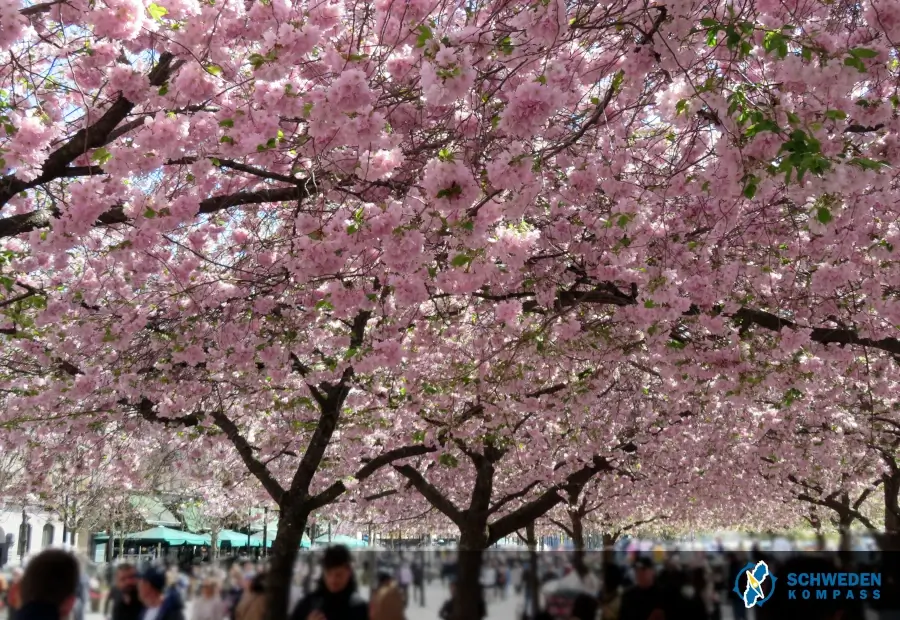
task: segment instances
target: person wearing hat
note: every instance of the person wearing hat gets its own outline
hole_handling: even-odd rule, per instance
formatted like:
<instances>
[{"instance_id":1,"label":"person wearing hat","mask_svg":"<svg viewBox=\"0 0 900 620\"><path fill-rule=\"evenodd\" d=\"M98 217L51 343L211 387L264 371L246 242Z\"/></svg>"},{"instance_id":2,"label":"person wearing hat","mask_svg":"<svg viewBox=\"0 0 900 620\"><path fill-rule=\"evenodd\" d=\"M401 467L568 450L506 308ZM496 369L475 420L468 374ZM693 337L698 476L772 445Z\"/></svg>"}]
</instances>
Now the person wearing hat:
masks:
<instances>
[{"instance_id":1,"label":"person wearing hat","mask_svg":"<svg viewBox=\"0 0 900 620\"><path fill-rule=\"evenodd\" d=\"M138 596L146 608L141 620L185 620L184 616L182 599L175 590L167 590L167 575L165 570L157 567L149 567L141 576L138 583Z\"/></svg>"},{"instance_id":2,"label":"person wearing hat","mask_svg":"<svg viewBox=\"0 0 900 620\"><path fill-rule=\"evenodd\" d=\"M327 548L322 560L322 576L317 588L299 603L291 616L291 620L368 620L369 608L365 600L359 595L353 571L351 554L347 547L340 545Z\"/></svg>"},{"instance_id":3,"label":"person wearing hat","mask_svg":"<svg viewBox=\"0 0 900 620\"><path fill-rule=\"evenodd\" d=\"M619 620L666 620L664 595L655 582L655 567L651 558L642 556L635 561L635 585L623 594L619 614Z\"/></svg>"}]
</instances>

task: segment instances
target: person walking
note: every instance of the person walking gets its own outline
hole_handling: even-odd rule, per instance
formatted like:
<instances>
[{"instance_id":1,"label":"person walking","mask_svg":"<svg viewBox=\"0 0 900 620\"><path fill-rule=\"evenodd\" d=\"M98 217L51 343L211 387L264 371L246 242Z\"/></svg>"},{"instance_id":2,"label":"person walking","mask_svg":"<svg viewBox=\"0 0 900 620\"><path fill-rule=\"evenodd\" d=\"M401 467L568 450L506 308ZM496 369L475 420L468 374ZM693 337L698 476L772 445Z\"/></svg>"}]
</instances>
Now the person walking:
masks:
<instances>
[{"instance_id":1,"label":"person walking","mask_svg":"<svg viewBox=\"0 0 900 620\"><path fill-rule=\"evenodd\" d=\"M250 584L245 584L242 571L239 565L236 563L231 566L229 572L227 589L223 596L226 604L226 615L232 620L234 620L237 607L244 594L245 589Z\"/></svg>"},{"instance_id":2,"label":"person walking","mask_svg":"<svg viewBox=\"0 0 900 620\"><path fill-rule=\"evenodd\" d=\"M265 574L257 574L249 581L249 585L245 590L235 610L235 620L264 620L266 614L265 579Z\"/></svg>"},{"instance_id":3,"label":"person walking","mask_svg":"<svg viewBox=\"0 0 900 620\"><path fill-rule=\"evenodd\" d=\"M369 620L405 620L405 616L403 596L396 582L388 572L380 572L371 597L369 609Z\"/></svg>"},{"instance_id":4,"label":"person walking","mask_svg":"<svg viewBox=\"0 0 900 620\"><path fill-rule=\"evenodd\" d=\"M420 607L425 607L425 568L422 561L415 561L412 566L413 597L419 600Z\"/></svg>"},{"instance_id":5,"label":"person walking","mask_svg":"<svg viewBox=\"0 0 900 620\"><path fill-rule=\"evenodd\" d=\"M138 595L138 577L136 568L132 565L127 563L118 565L114 574L114 585L105 602L103 614L106 620L141 620L144 610L144 606L141 602Z\"/></svg>"},{"instance_id":6,"label":"person walking","mask_svg":"<svg viewBox=\"0 0 900 620\"><path fill-rule=\"evenodd\" d=\"M291 620L368 620L369 607L365 600L359 595L353 570L351 554L347 547L339 545L331 547L326 550L321 562L323 573L317 588L300 602L291 616Z\"/></svg>"},{"instance_id":7,"label":"person walking","mask_svg":"<svg viewBox=\"0 0 900 620\"><path fill-rule=\"evenodd\" d=\"M412 569L408 561L402 559L398 569L397 578L398 583L404 598L404 606L407 606L409 602L410 587L413 580L413 574Z\"/></svg>"},{"instance_id":8,"label":"person walking","mask_svg":"<svg viewBox=\"0 0 900 620\"><path fill-rule=\"evenodd\" d=\"M199 596L194 599L191 604L191 620L223 620L226 613L225 602L220 595L218 581L212 577L207 577L201 583Z\"/></svg>"},{"instance_id":9,"label":"person walking","mask_svg":"<svg viewBox=\"0 0 900 620\"><path fill-rule=\"evenodd\" d=\"M140 577L138 583L138 595L145 608L141 620L185 620L184 616L183 601L175 589L167 589L167 576L165 570L150 566Z\"/></svg>"},{"instance_id":10,"label":"person walking","mask_svg":"<svg viewBox=\"0 0 900 620\"><path fill-rule=\"evenodd\" d=\"M62 620L70 616L76 604L81 580L79 563L71 553L58 549L45 550L33 558L20 578L18 593L20 605L17 609L14 620Z\"/></svg>"},{"instance_id":11,"label":"person walking","mask_svg":"<svg viewBox=\"0 0 900 620\"><path fill-rule=\"evenodd\" d=\"M449 585L450 593L450 597L444 603L439 611L439 616L440 620L452 620L453 614L453 610L457 594L457 589L455 581L451 581ZM483 592L479 595L478 608L478 617L472 620L484 620L487 616L487 610Z\"/></svg>"},{"instance_id":12,"label":"person walking","mask_svg":"<svg viewBox=\"0 0 900 620\"><path fill-rule=\"evenodd\" d=\"M665 612L665 601L663 593L655 581L656 576L653 561L646 557L639 557L635 563L635 585L623 594L619 614L619 620L678 620L676 619L667 619Z\"/></svg>"},{"instance_id":13,"label":"person walking","mask_svg":"<svg viewBox=\"0 0 900 620\"><path fill-rule=\"evenodd\" d=\"M496 596L497 572L496 568L490 563L485 563L482 569L480 581L486 599L489 593L490 593L492 597Z\"/></svg>"},{"instance_id":14,"label":"person walking","mask_svg":"<svg viewBox=\"0 0 900 620\"><path fill-rule=\"evenodd\" d=\"M11 580L6 593L6 604L9 609L10 618L12 617L22 604L20 594L20 588L23 575L22 569L17 567L13 569L11 576Z\"/></svg>"}]
</instances>

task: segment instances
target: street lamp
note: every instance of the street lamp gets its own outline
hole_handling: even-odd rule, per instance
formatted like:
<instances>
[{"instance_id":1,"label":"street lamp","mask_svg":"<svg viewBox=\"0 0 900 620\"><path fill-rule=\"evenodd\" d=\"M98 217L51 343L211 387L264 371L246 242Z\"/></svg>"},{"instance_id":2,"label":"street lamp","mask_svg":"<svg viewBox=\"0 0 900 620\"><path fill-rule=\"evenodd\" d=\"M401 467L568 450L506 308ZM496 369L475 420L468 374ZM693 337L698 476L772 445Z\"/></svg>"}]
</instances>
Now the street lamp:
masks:
<instances>
[{"instance_id":1,"label":"street lamp","mask_svg":"<svg viewBox=\"0 0 900 620\"><path fill-rule=\"evenodd\" d=\"M267 557L267 526L268 508L266 505L264 508L263 537L262 544L262 551L263 557Z\"/></svg>"}]
</instances>

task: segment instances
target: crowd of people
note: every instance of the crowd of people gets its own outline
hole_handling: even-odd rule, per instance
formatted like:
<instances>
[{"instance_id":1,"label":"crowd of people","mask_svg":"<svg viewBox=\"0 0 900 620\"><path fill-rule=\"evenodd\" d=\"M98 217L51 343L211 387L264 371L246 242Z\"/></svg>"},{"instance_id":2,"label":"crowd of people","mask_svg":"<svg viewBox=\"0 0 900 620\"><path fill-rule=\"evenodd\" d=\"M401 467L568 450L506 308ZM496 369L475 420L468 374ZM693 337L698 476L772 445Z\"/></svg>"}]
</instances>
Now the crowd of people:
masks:
<instances>
[{"instance_id":1,"label":"crowd of people","mask_svg":"<svg viewBox=\"0 0 900 620\"><path fill-rule=\"evenodd\" d=\"M560 554L542 554L533 568L528 562L531 557L514 553L486 558L480 577L478 620L488 617L489 605L515 595L523 602L518 613L531 620L718 620L747 620L747 608L731 590L750 556L723 554L671 554L664 558L639 555L613 562L606 557L597 565ZM267 610L265 565L249 562L232 564L229 571L208 567L190 575L156 565L139 567L124 562L115 566L112 588L102 611L107 620L264 620ZM406 620L409 605L425 606L426 565L421 561L400 558L397 563L364 562L363 571L372 577L367 601L358 584L351 553L345 546L329 547L316 564L300 563L290 598L290 620ZM5 588L5 603L16 614L9 620L65 620L83 615L82 577L77 559L65 550L48 550L34 557L18 575L13 587ZM785 604L776 601L755 610L755 620L864 620L864 611L858 602L799 600ZM777 572L829 572L837 567L823 556L805 556L769 560ZM448 559L439 573L451 593L437 613L439 620L452 620L456 590L456 563ZM888 577L887 589L895 592L897 584Z\"/></svg>"}]
</instances>

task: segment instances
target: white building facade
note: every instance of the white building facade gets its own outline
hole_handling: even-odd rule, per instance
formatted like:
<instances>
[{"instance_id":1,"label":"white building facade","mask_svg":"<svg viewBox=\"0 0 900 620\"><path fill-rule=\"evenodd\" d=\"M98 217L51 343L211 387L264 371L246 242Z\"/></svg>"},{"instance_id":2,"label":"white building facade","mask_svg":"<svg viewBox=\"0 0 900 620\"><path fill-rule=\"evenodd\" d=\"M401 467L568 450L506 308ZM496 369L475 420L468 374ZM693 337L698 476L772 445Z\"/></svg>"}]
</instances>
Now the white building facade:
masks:
<instances>
[{"instance_id":1,"label":"white building facade","mask_svg":"<svg viewBox=\"0 0 900 620\"><path fill-rule=\"evenodd\" d=\"M20 566L24 559L52 546L60 547L63 543L63 524L56 516L40 509L32 509L27 507L23 510L12 505L0 505L0 567ZM71 545L80 545L77 535L69 531L66 542Z\"/></svg>"}]
</instances>

